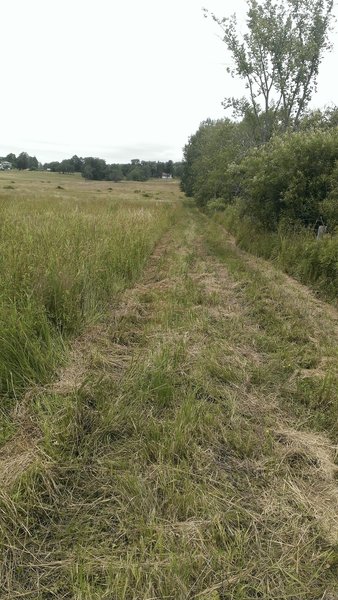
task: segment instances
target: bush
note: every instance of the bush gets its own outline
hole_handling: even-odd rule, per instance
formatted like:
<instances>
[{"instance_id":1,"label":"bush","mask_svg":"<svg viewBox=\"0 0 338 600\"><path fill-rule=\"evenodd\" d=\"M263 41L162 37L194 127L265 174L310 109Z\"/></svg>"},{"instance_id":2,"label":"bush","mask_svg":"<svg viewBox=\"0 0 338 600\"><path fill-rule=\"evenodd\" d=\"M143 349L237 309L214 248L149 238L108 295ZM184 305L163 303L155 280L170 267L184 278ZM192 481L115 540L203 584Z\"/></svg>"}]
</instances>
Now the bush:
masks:
<instances>
[{"instance_id":1,"label":"bush","mask_svg":"<svg viewBox=\"0 0 338 600\"><path fill-rule=\"evenodd\" d=\"M277 135L264 145L252 147L253 141L248 134L245 122L235 123L226 119L219 121L205 121L190 139L184 150L184 165L181 185L184 192L189 196L194 196L199 207L205 207L211 200L222 198L229 204L238 197L242 197L244 214L254 220L255 224L271 231L277 231L281 221L292 226L313 227L322 216L332 232L338 223L338 127L307 129L297 132L289 132L283 135Z\"/></svg>"},{"instance_id":2,"label":"bush","mask_svg":"<svg viewBox=\"0 0 338 600\"><path fill-rule=\"evenodd\" d=\"M291 133L273 138L269 143L252 151L240 164L240 188L242 197L245 201L245 214L251 217L258 224L269 230L277 230L279 223L283 220L293 224L298 223L306 227L313 226L323 213L329 220L328 224L332 229L337 221L337 209L336 202L338 185L337 184L338 128L326 131L313 131L297 133Z\"/></svg>"},{"instance_id":3,"label":"bush","mask_svg":"<svg viewBox=\"0 0 338 600\"><path fill-rule=\"evenodd\" d=\"M227 204L225 200L222 198L214 198L207 202L207 209L209 213L221 212L225 210Z\"/></svg>"}]
</instances>

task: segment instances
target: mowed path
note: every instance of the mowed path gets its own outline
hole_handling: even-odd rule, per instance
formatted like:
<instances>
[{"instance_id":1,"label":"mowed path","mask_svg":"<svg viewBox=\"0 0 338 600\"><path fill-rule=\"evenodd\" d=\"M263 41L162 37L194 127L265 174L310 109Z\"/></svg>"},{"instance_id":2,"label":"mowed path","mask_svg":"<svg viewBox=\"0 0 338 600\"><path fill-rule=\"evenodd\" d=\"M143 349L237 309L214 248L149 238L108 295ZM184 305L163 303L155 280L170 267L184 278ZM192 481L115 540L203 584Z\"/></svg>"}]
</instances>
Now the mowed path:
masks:
<instances>
[{"instance_id":1,"label":"mowed path","mask_svg":"<svg viewBox=\"0 0 338 600\"><path fill-rule=\"evenodd\" d=\"M21 434L2 454L0 512L2 535L1 598L143 600L219 600L278 599L336 600L338 575L337 396L337 344L338 316L333 307L317 300L309 291L264 262L239 251L221 228L188 207L172 230L166 234L154 252L140 282L122 295L107 321L96 326L75 342L69 365L61 372L59 380L29 396L22 421L30 423L28 435Z\"/></svg>"}]
</instances>

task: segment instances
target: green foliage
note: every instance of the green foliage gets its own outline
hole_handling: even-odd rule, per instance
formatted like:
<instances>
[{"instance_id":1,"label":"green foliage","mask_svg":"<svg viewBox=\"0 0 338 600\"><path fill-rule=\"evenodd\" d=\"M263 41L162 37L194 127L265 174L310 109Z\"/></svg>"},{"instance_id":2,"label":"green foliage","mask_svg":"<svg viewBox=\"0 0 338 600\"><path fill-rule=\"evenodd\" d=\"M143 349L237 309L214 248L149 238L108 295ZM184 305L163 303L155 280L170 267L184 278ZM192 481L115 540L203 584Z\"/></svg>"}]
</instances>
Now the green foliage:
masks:
<instances>
[{"instance_id":1,"label":"green foliage","mask_svg":"<svg viewBox=\"0 0 338 600\"><path fill-rule=\"evenodd\" d=\"M235 78L242 78L248 95L242 99L230 98L225 101L226 108L232 106L237 114L251 115L260 131L262 142L266 142L276 130L297 126L310 101L315 88L320 64L324 51L330 47L328 35L332 18L333 0L285 0L281 2L273 0L248 0L247 29L244 35L239 35L236 14L229 18L218 18L212 14L212 18L221 26L223 33L223 40L232 59L233 65L227 70Z\"/></svg>"},{"instance_id":2,"label":"green foliage","mask_svg":"<svg viewBox=\"0 0 338 600\"><path fill-rule=\"evenodd\" d=\"M208 212L212 213L217 212L221 212L225 210L226 206L226 202L221 198L216 198L209 200L207 204L207 208Z\"/></svg>"},{"instance_id":3,"label":"green foliage","mask_svg":"<svg viewBox=\"0 0 338 600\"><path fill-rule=\"evenodd\" d=\"M322 214L322 203L326 201L326 215L330 214L331 201L334 191L336 167L338 154L338 128L326 131L319 130L274 137L269 143L251 152L240 164L241 182L241 194L245 202L244 213L254 219L256 223L270 230L276 230L279 223L283 221L288 224L300 223L307 227L313 227ZM331 228L335 225L332 214L332 222L328 223Z\"/></svg>"},{"instance_id":4,"label":"green foliage","mask_svg":"<svg viewBox=\"0 0 338 600\"><path fill-rule=\"evenodd\" d=\"M141 165L135 165L129 172L127 176L127 179L131 181L146 181L149 177L149 170L144 168L143 169Z\"/></svg>"},{"instance_id":5,"label":"green foliage","mask_svg":"<svg viewBox=\"0 0 338 600\"><path fill-rule=\"evenodd\" d=\"M254 139L250 135L250 127L245 119L240 123L234 123L226 119L222 121L205 121L190 139L184 150L184 162L181 186L187 196L194 196L198 205L202 207L214 199L223 198L224 204L233 202L235 198L242 197L241 205L243 214L253 219L257 225L273 231L279 227L280 223L294 228L296 224L308 227L314 227L318 219L323 218L333 232L338 222L338 162L338 127L313 128L308 126L303 131L275 136L265 145L254 147Z\"/></svg>"},{"instance_id":6,"label":"green foliage","mask_svg":"<svg viewBox=\"0 0 338 600\"><path fill-rule=\"evenodd\" d=\"M254 140L248 135L247 122L238 124L226 119L217 121L208 120L202 123L198 130L190 139L184 150L183 172L180 186L187 196L194 196L199 206L204 206L209 200L221 197L229 201L238 189L234 173L236 169L235 161L238 161L252 144Z\"/></svg>"},{"instance_id":7,"label":"green foliage","mask_svg":"<svg viewBox=\"0 0 338 600\"><path fill-rule=\"evenodd\" d=\"M325 220L325 221L329 223L332 231L336 231L338 234L338 157L336 163L331 175L329 185L330 191L327 197L322 201L321 206L321 211Z\"/></svg>"},{"instance_id":8,"label":"green foliage","mask_svg":"<svg viewBox=\"0 0 338 600\"><path fill-rule=\"evenodd\" d=\"M107 165L105 176L107 180L112 181L116 181L114 182L120 181L124 178L121 166L118 164Z\"/></svg>"},{"instance_id":9,"label":"green foliage","mask_svg":"<svg viewBox=\"0 0 338 600\"><path fill-rule=\"evenodd\" d=\"M84 158L84 163L82 171L82 174L84 178L92 180L104 180L106 175L106 170L107 166L105 160L91 157Z\"/></svg>"},{"instance_id":10,"label":"green foliage","mask_svg":"<svg viewBox=\"0 0 338 600\"><path fill-rule=\"evenodd\" d=\"M22 152L14 161L15 155L10 154L11 159L10 163L11 161L13 165L14 166L20 170L24 170L26 169L33 170L37 170L39 166L39 164L36 157L35 156L33 157L29 156L27 152Z\"/></svg>"},{"instance_id":11,"label":"green foliage","mask_svg":"<svg viewBox=\"0 0 338 600\"><path fill-rule=\"evenodd\" d=\"M132 159L130 163L122 164L119 163L107 164L105 160L92 157L80 158L75 154L71 159L67 159L60 161L54 161L44 164L43 169L65 174L70 173L81 172L83 177L88 180L100 180L113 181L117 182L126 179L132 181L146 181L151 178L160 178L164 172L180 179L182 172L182 163L170 160L166 162L154 161L142 161L138 159Z\"/></svg>"}]
</instances>

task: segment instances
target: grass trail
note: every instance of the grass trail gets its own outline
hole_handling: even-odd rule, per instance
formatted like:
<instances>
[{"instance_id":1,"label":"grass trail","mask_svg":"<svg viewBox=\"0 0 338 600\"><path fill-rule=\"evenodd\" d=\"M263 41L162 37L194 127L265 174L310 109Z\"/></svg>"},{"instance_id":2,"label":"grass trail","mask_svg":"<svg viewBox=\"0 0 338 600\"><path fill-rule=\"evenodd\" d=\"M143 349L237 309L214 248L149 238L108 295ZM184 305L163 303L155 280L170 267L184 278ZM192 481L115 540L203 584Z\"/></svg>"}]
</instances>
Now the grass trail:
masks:
<instances>
[{"instance_id":1,"label":"grass trail","mask_svg":"<svg viewBox=\"0 0 338 600\"><path fill-rule=\"evenodd\" d=\"M223 229L188 207L177 218L176 226L162 238L137 284L125 292L104 322L86 330L74 343L71 359L55 382L30 394L29 427L34 443L26 446L22 435L14 453L7 450L0 465L1 598L101 600L242 600L255 599L336 600L338 594L337 381L337 313L270 265L240 252L227 240Z\"/></svg>"}]
</instances>

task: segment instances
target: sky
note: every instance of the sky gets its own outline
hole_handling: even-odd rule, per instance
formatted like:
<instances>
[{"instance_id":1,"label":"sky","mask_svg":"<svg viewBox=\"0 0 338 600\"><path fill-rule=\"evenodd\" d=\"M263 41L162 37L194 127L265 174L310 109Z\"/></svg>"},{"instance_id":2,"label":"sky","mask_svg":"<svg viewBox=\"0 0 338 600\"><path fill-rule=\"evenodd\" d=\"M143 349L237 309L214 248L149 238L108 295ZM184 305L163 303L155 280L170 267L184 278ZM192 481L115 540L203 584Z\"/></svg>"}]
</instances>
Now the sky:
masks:
<instances>
[{"instance_id":1,"label":"sky","mask_svg":"<svg viewBox=\"0 0 338 600\"><path fill-rule=\"evenodd\" d=\"M98 156L110 162L128 162L136 157L142 160L181 160L183 146L205 118L221 118L227 115L221 104L224 97L241 95L241 87L225 73L229 60L218 25L203 16L202 6L222 17L236 12L240 23L244 23L246 0L94 0L15 0L2 0L1 5L1 25L0 46L1 68L0 121L0 155L25 151L44 162L66 158L76 154L80 156ZM338 48L338 24L331 38L335 44L333 52L325 57L320 73L318 91L311 106L320 107L338 102L337 56Z\"/></svg>"}]
</instances>

